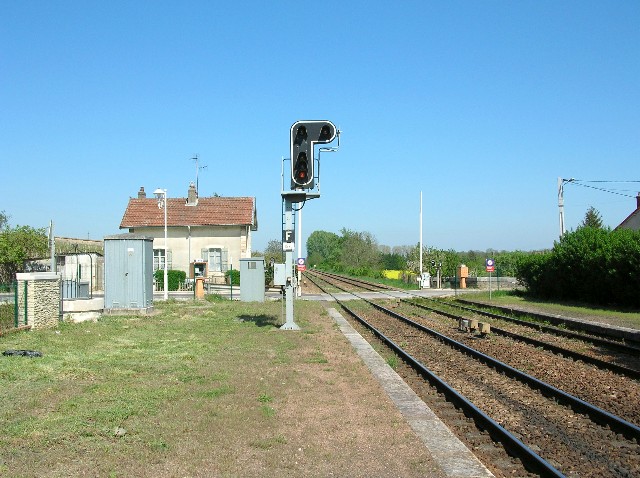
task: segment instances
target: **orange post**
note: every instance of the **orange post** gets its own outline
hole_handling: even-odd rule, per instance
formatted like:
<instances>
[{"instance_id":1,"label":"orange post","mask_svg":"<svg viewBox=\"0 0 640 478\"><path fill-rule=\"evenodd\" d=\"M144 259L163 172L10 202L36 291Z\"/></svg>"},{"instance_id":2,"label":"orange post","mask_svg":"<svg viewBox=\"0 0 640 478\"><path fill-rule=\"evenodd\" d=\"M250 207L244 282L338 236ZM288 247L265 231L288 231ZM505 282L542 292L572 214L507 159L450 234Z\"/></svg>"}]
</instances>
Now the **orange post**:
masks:
<instances>
[{"instance_id":1,"label":"orange post","mask_svg":"<svg viewBox=\"0 0 640 478\"><path fill-rule=\"evenodd\" d=\"M195 287L196 285L195 294L197 299L204 299L204 278L200 277L197 277L195 281Z\"/></svg>"},{"instance_id":2,"label":"orange post","mask_svg":"<svg viewBox=\"0 0 640 478\"><path fill-rule=\"evenodd\" d=\"M458 276L460 279L460 288L465 288L467 287L466 283L466 279L468 276L468 268L466 265L462 264L457 268L458 272Z\"/></svg>"}]
</instances>

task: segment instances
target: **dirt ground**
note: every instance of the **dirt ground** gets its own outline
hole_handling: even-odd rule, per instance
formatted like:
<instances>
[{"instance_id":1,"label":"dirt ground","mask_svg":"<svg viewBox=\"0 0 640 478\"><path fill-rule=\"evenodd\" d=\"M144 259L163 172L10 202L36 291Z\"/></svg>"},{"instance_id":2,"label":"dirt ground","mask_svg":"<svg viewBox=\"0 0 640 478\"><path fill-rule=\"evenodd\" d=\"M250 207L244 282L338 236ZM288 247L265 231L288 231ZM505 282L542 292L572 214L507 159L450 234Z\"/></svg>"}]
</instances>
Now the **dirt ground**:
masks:
<instances>
[{"instance_id":1,"label":"dirt ground","mask_svg":"<svg viewBox=\"0 0 640 478\"><path fill-rule=\"evenodd\" d=\"M303 332L286 332L297 335L291 363L278 363L275 359L270 367L255 371L255 376L247 377L247 383L256 380L263 383L265 389L278 389L280 397L267 404L276 411L276 418L266 428L257 423L253 433L248 432L252 426L223 430L212 430L212 441L208 443L189 443L182 452L198 457L196 466L184 471L182 461L160 463L148 469L148 476L270 476L341 477L436 477L444 476L421 441L414 433L320 304L298 303L296 308L304 317Z\"/></svg>"}]
</instances>

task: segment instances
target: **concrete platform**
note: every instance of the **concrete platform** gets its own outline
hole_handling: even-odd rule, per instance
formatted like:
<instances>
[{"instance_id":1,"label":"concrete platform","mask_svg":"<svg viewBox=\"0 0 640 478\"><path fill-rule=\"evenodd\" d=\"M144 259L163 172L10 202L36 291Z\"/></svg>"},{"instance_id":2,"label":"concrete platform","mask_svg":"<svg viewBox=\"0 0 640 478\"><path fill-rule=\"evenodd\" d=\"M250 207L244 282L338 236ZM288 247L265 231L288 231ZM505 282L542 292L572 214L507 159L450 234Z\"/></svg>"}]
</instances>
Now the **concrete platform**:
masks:
<instances>
[{"instance_id":1,"label":"concrete platform","mask_svg":"<svg viewBox=\"0 0 640 478\"><path fill-rule=\"evenodd\" d=\"M454 478L490 477L494 476L450 430L371 346L346 320L335 308L328 307L327 311L386 392L390 398L431 453L436 462L447 476Z\"/></svg>"}]
</instances>

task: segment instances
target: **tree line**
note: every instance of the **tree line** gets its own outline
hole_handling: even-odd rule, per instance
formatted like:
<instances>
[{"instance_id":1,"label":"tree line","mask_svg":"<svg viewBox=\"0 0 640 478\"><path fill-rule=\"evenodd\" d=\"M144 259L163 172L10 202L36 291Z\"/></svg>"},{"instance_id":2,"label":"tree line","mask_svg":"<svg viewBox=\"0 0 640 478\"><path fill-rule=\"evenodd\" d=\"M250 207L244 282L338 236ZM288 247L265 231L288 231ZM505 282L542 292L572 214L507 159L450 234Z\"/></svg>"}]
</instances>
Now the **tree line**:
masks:
<instances>
[{"instance_id":1,"label":"tree line","mask_svg":"<svg viewBox=\"0 0 640 478\"><path fill-rule=\"evenodd\" d=\"M314 231L307 240L307 263L309 267L332 270L359 276L380 277L385 270L398 270L416 274L420 273L420 244L391 247L378 244L374 236L368 232L358 232L343 228L339 234L325 231ZM496 261L500 275L507 276L515 275L517 261L527 252L490 250L482 251L460 251L441 249L423 245L422 270L435 275L438 268L444 277L453 277L459 265L464 264L468 266L471 273L479 276L488 275L485 271L485 260L490 257Z\"/></svg>"},{"instance_id":2,"label":"tree line","mask_svg":"<svg viewBox=\"0 0 640 478\"><path fill-rule=\"evenodd\" d=\"M48 252L48 239L45 228L34 228L30 226L23 226L19 225L12 227L9 223L9 217L3 210L0 214L0 284L6 284L14 281L16 273L24 270L24 265L25 261L34 258L46 257Z\"/></svg>"},{"instance_id":3,"label":"tree line","mask_svg":"<svg viewBox=\"0 0 640 478\"><path fill-rule=\"evenodd\" d=\"M604 228L598 211L591 207L576 230L567 233L548 250L531 251L477 250L461 251L423 246L422 270L434 276L439 268L442 277L455 277L459 265L466 264L472 276L486 276L485 262L488 257L495 261L495 275L515 277L530 296L548 300L577 301L599 305L615 305L629 307L640 307L640 231ZM413 281L420 270L420 244L391 247L379 245L372 234L343 228L339 234L326 231L314 231L307 240L307 267L315 268L364 277L381 278L385 270L403 270L406 281ZM278 240L272 240L264 253L268 263L272 258L275 262L283 262L282 243Z\"/></svg>"}]
</instances>

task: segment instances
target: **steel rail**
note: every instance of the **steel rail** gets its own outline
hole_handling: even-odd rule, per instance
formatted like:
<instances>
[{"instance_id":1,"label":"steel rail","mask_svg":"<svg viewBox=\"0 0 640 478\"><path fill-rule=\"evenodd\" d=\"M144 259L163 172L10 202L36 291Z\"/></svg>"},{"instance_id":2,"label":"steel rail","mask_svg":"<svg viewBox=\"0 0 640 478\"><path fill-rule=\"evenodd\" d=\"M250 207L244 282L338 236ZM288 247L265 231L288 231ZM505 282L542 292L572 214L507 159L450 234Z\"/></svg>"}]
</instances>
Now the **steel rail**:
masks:
<instances>
[{"instance_id":1,"label":"steel rail","mask_svg":"<svg viewBox=\"0 0 640 478\"><path fill-rule=\"evenodd\" d=\"M566 477L562 473L541 457L520 440L490 417L457 391L402 348L364 319L320 285L310 276L311 281L318 287L326 293L333 296L337 303L350 315L372 332L424 378L458 408L462 409L465 414L473 418L476 424L481 428L489 432L492 438L502 443L507 450L521 460L526 468L545 477Z\"/></svg>"},{"instance_id":2,"label":"steel rail","mask_svg":"<svg viewBox=\"0 0 640 478\"><path fill-rule=\"evenodd\" d=\"M521 371L509 365L457 341L384 307L367 300L361 299L374 307L427 333L489 365L511 377L520 381L538 390L545 395L556 399L578 412L586 414L595 422L619 432L629 439L640 440L640 427L600 408Z\"/></svg>"},{"instance_id":3,"label":"steel rail","mask_svg":"<svg viewBox=\"0 0 640 478\"><path fill-rule=\"evenodd\" d=\"M640 371L593 357L529 337L508 331L492 325L492 331L498 334L536 346L564 356L590 364L636 380L640 380ZM544 332L581 340L596 345L613 347L621 351L626 351L625 346L619 343L591 337L580 334L534 324L521 320L471 308L455 304L450 304L429 298L419 297L441 305L450 306L496 319L509 321L517 324L535 328ZM440 309L417 303L401 297L401 301L416 307L435 312L457 320L465 317ZM356 283L369 284L365 281L346 279L341 276L325 273L329 277L352 284Z\"/></svg>"},{"instance_id":4,"label":"steel rail","mask_svg":"<svg viewBox=\"0 0 640 478\"><path fill-rule=\"evenodd\" d=\"M575 410L588 416L595 422L603 426L608 426L613 430L622 434L629 439L635 439L640 441L640 427L598 407L519 370L509 365L416 322L398 313L351 292L355 296L377 309L409 324L435 337L451 346L460 350L506 374L511 377L520 381L539 391L545 395L554 398ZM443 314L458 318L453 314Z\"/></svg>"},{"instance_id":5,"label":"steel rail","mask_svg":"<svg viewBox=\"0 0 640 478\"><path fill-rule=\"evenodd\" d=\"M612 340L604 339L562 329L528 321L512 317L483 310L452 303L447 305L489 317L516 323L520 325L569 338L574 338L600 346L605 346L635 356L640 355L640 348L628 345ZM439 303L440 301L433 299L427 299ZM526 316L526 313L521 314Z\"/></svg>"},{"instance_id":6,"label":"steel rail","mask_svg":"<svg viewBox=\"0 0 640 478\"><path fill-rule=\"evenodd\" d=\"M570 358L582 361L601 368L606 369L633 379L640 380L640 371L593 357L536 339L502 329L491 324L491 331L501 335L533 345ZM440 314L456 320L465 318L456 314L448 312L444 310L402 299L402 301L413 306ZM471 309L464 308L464 310L471 312L476 312ZM441 305L438 301L433 301Z\"/></svg>"},{"instance_id":7,"label":"steel rail","mask_svg":"<svg viewBox=\"0 0 640 478\"><path fill-rule=\"evenodd\" d=\"M500 320L504 320L544 332L568 338L577 339L598 346L602 346L635 356L640 353L640 349L614 341L591 336L530 322L507 316L451 303L446 303L446 305L470 312ZM640 379L640 371L608 362L543 342L532 339L492 326L497 333L534 345L543 347L551 351L592 364L635 379ZM322 273L353 285L364 284L376 287L371 283L357 279L345 278L338 275L327 273ZM421 304L417 304L409 300L401 298L400 300L415 306L438 312L456 319L461 317L449 314L437 309L430 308ZM428 300L440 304L444 303L435 299L422 297L411 293L411 291L401 291L418 298Z\"/></svg>"}]
</instances>

